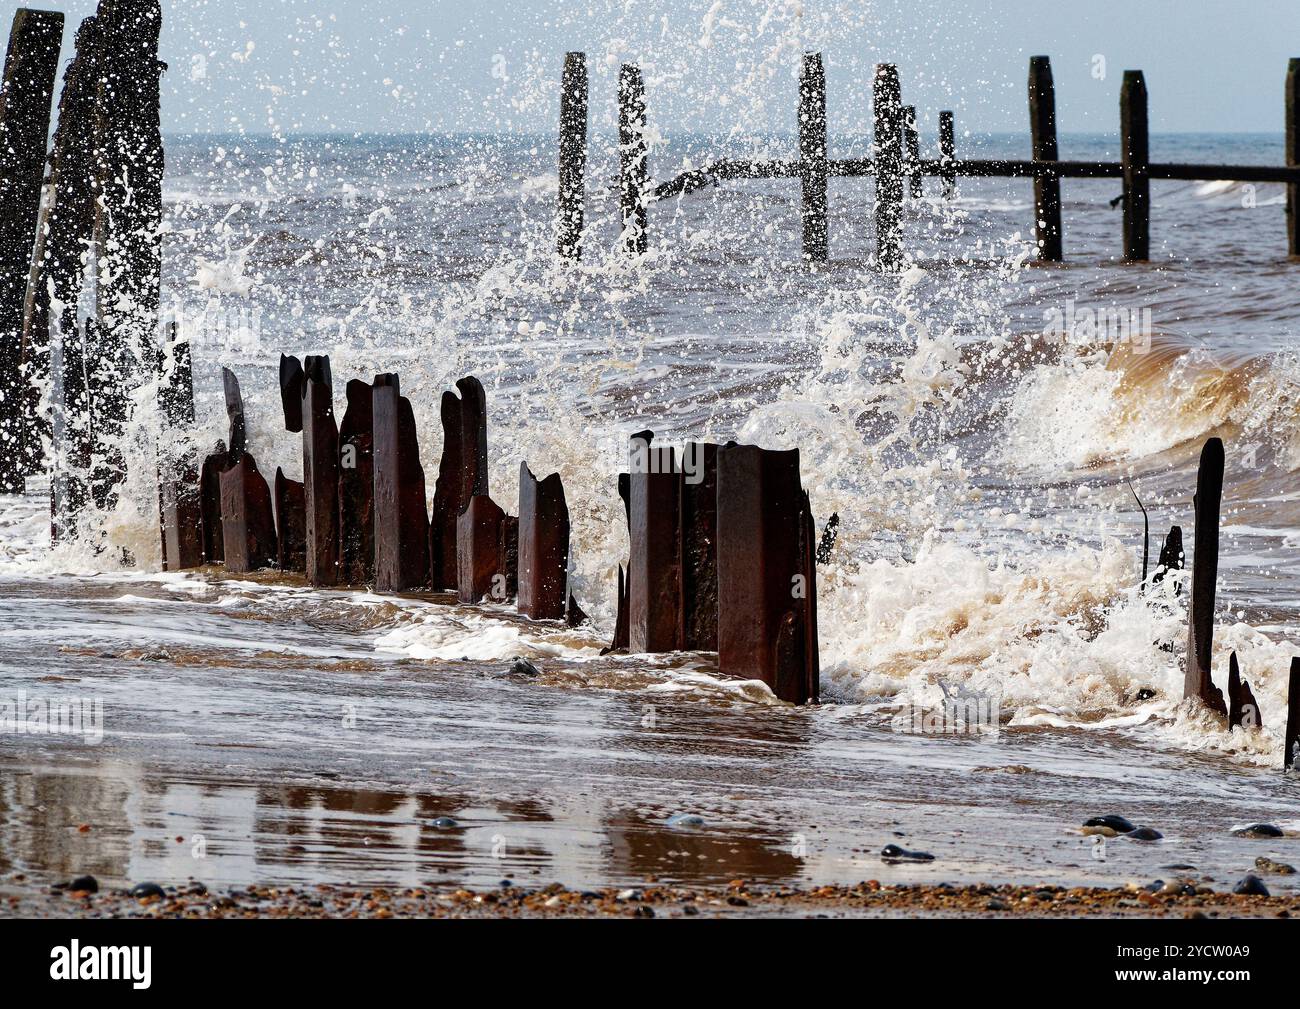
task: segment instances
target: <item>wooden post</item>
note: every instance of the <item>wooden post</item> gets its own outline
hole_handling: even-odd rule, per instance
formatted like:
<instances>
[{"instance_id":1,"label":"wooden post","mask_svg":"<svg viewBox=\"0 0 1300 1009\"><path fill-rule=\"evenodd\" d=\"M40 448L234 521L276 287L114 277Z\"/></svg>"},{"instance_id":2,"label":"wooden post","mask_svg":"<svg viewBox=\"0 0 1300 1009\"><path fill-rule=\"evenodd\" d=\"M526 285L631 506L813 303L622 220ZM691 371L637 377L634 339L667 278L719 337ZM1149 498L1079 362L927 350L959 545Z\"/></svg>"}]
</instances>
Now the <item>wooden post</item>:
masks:
<instances>
[{"instance_id":1,"label":"wooden post","mask_svg":"<svg viewBox=\"0 0 1300 1009\"><path fill-rule=\"evenodd\" d=\"M683 647L681 539L680 532L680 473L672 447L654 447L647 431L631 438L630 491L630 529L631 549L628 575L629 651L636 653L676 652Z\"/></svg>"},{"instance_id":2,"label":"wooden post","mask_svg":"<svg viewBox=\"0 0 1300 1009\"><path fill-rule=\"evenodd\" d=\"M372 384L354 378L348 382L345 390L347 408L339 428L339 477L340 581L348 585L367 585L374 579L374 501Z\"/></svg>"},{"instance_id":3,"label":"wooden post","mask_svg":"<svg viewBox=\"0 0 1300 1009\"><path fill-rule=\"evenodd\" d=\"M906 174L909 180L909 195L912 200L919 200L924 196L923 177L920 166L920 140L916 120L916 110L914 106L905 106L902 110L905 149L906 153Z\"/></svg>"},{"instance_id":4,"label":"wooden post","mask_svg":"<svg viewBox=\"0 0 1300 1009\"><path fill-rule=\"evenodd\" d=\"M1285 83L1285 155L1287 167L1300 167L1300 58L1290 58ZM1288 255L1293 258L1300 258L1300 184L1291 181L1286 188L1286 215L1288 238Z\"/></svg>"},{"instance_id":5,"label":"wooden post","mask_svg":"<svg viewBox=\"0 0 1300 1009\"><path fill-rule=\"evenodd\" d=\"M525 463L521 462L519 474L518 557L518 612L531 619L564 619L567 601L567 578L570 541L570 519L561 478L556 472L539 482Z\"/></svg>"},{"instance_id":6,"label":"wooden post","mask_svg":"<svg viewBox=\"0 0 1300 1009\"><path fill-rule=\"evenodd\" d=\"M1211 675L1211 663L1216 582L1218 568L1220 512L1225 460L1224 446L1220 438L1209 438L1203 447L1198 470L1195 504L1195 534L1193 558L1192 595L1189 611L1189 628L1185 669L1184 698L1197 697L1214 711L1226 716L1227 711L1222 692L1214 686Z\"/></svg>"},{"instance_id":7,"label":"wooden post","mask_svg":"<svg viewBox=\"0 0 1300 1009\"><path fill-rule=\"evenodd\" d=\"M168 328L168 338L160 359L159 379L160 389L159 398L163 423L158 449L162 552L163 571L175 571L198 567L203 563L203 545L201 536L200 477L197 460L184 434L195 420L190 342L177 340L177 325L173 321Z\"/></svg>"},{"instance_id":8,"label":"wooden post","mask_svg":"<svg viewBox=\"0 0 1300 1009\"><path fill-rule=\"evenodd\" d=\"M718 636L717 544L718 540L717 444L688 443L683 452L681 489L683 636L683 647L688 650L716 651Z\"/></svg>"},{"instance_id":9,"label":"wooden post","mask_svg":"<svg viewBox=\"0 0 1300 1009\"><path fill-rule=\"evenodd\" d=\"M588 102L588 79L585 53L571 52L566 54L562 77L559 154L559 197L557 231L557 250L561 256L575 261L580 259L584 222L585 198L585 171L587 156Z\"/></svg>"},{"instance_id":10,"label":"wooden post","mask_svg":"<svg viewBox=\"0 0 1300 1009\"><path fill-rule=\"evenodd\" d=\"M230 468L221 473L219 477L225 565L230 573L246 573L278 564L278 555L275 522L271 494L265 478L261 475L251 454L244 451Z\"/></svg>"},{"instance_id":11,"label":"wooden post","mask_svg":"<svg viewBox=\"0 0 1300 1009\"><path fill-rule=\"evenodd\" d=\"M306 528L306 572L309 583L315 586L334 586L340 578L339 488L339 435L333 407L331 370L328 356L309 356L305 359L302 407L303 462Z\"/></svg>"},{"instance_id":12,"label":"wooden post","mask_svg":"<svg viewBox=\"0 0 1300 1009\"><path fill-rule=\"evenodd\" d=\"M1121 91L1121 160L1123 175L1123 218L1124 258L1128 261L1145 261L1149 259L1150 182L1149 174L1148 103L1147 90L1142 72L1125 70Z\"/></svg>"},{"instance_id":13,"label":"wooden post","mask_svg":"<svg viewBox=\"0 0 1300 1009\"><path fill-rule=\"evenodd\" d=\"M875 69L873 90L874 106L877 256L879 268L884 271L896 271L901 265L900 238L900 209L903 193L901 142L901 89L897 69L893 64L878 64Z\"/></svg>"},{"instance_id":14,"label":"wooden post","mask_svg":"<svg viewBox=\"0 0 1300 1009\"><path fill-rule=\"evenodd\" d=\"M424 469L420 463L416 422L410 400L401 395L398 375L382 374L375 377L372 392L375 551L375 589L380 592L400 592L428 585L430 573L430 538Z\"/></svg>"},{"instance_id":15,"label":"wooden post","mask_svg":"<svg viewBox=\"0 0 1300 1009\"><path fill-rule=\"evenodd\" d=\"M1030 58L1028 85L1029 112L1031 136L1031 156L1034 161L1059 161L1055 109L1054 86L1049 56L1034 56ZM1059 177L1034 176L1035 228L1040 261L1058 262L1063 259L1060 182Z\"/></svg>"},{"instance_id":16,"label":"wooden post","mask_svg":"<svg viewBox=\"0 0 1300 1009\"><path fill-rule=\"evenodd\" d=\"M303 483L286 478L281 468L277 468L274 490L277 548L277 567L282 571L305 572L306 556L305 488Z\"/></svg>"},{"instance_id":17,"label":"wooden post","mask_svg":"<svg viewBox=\"0 0 1300 1009\"><path fill-rule=\"evenodd\" d=\"M22 372L22 339L25 297L39 215L53 93L64 22L63 14L20 8L14 15L3 72L3 88L0 92L0 492L21 492L26 468L28 428L32 419L26 415L29 403Z\"/></svg>"},{"instance_id":18,"label":"wooden post","mask_svg":"<svg viewBox=\"0 0 1300 1009\"><path fill-rule=\"evenodd\" d=\"M806 259L815 263L824 262L828 257L826 94L824 69L820 53L805 53L800 76L798 120L802 198L803 252Z\"/></svg>"},{"instance_id":19,"label":"wooden post","mask_svg":"<svg viewBox=\"0 0 1300 1009\"><path fill-rule=\"evenodd\" d=\"M1297 753L1297 748L1300 744L1300 658L1293 658L1290 669L1288 691L1288 712L1284 740L1284 769L1290 769L1300 764L1300 753Z\"/></svg>"},{"instance_id":20,"label":"wooden post","mask_svg":"<svg viewBox=\"0 0 1300 1009\"><path fill-rule=\"evenodd\" d=\"M939 112L939 138L940 160L945 169L956 160L955 143L954 113L948 109ZM950 170L945 170L942 175L943 189L943 196L945 200L952 200L955 195L956 175Z\"/></svg>"},{"instance_id":21,"label":"wooden post","mask_svg":"<svg viewBox=\"0 0 1300 1009\"><path fill-rule=\"evenodd\" d=\"M648 156L645 132L647 120L643 78L639 67L625 63L620 70L618 93L621 214L622 220L622 246L626 252L638 255L645 254L647 247Z\"/></svg>"}]
</instances>

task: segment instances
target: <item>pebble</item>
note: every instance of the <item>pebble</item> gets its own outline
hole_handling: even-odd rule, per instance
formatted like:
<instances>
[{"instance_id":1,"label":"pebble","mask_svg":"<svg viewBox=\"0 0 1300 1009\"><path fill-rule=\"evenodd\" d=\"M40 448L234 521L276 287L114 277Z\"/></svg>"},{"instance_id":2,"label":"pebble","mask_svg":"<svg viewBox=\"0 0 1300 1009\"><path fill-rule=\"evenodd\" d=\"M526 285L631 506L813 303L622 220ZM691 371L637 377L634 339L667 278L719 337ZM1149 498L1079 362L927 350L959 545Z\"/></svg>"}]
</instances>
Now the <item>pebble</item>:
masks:
<instances>
[{"instance_id":1,"label":"pebble","mask_svg":"<svg viewBox=\"0 0 1300 1009\"><path fill-rule=\"evenodd\" d=\"M128 894L135 899L164 898L166 895L163 889L155 883L150 882L146 882L135 885Z\"/></svg>"},{"instance_id":2,"label":"pebble","mask_svg":"<svg viewBox=\"0 0 1300 1009\"><path fill-rule=\"evenodd\" d=\"M1134 829L1122 835L1130 840L1139 841L1156 841L1162 839L1163 835L1158 831L1150 827L1142 826Z\"/></svg>"},{"instance_id":3,"label":"pebble","mask_svg":"<svg viewBox=\"0 0 1300 1009\"><path fill-rule=\"evenodd\" d=\"M1234 894L1242 895L1269 896L1269 891L1263 882L1253 874L1247 874L1233 889Z\"/></svg>"},{"instance_id":4,"label":"pebble","mask_svg":"<svg viewBox=\"0 0 1300 1009\"><path fill-rule=\"evenodd\" d=\"M1284 836L1283 831L1275 825L1263 823L1259 823L1249 826L1232 831L1234 836L1253 838L1278 838Z\"/></svg>"},{"instance_id":5,"label":"pebble","mask_svg":"<svg viewBox=\"0 0 1300 1009\"><path fill-rule=\"evenodd\" d=\"M430 826L439 829L451 829L459 826L458 822L453 817L441 816L430 821Z\"/></svg>"},{"instance_id":6,"label":"pebble","mask_svg":"<svg viewBox=\"0 0 1300 1009\"><path fill-rule=\"evenodd\" d=\"M539 676L541 672L536 665L527 659L522 657L516 657L508 672L508 675L534 677Z\"/></svg>"},{"instance_id":7,"label":"pebble","mask_svg":"<svg viewBox=\"0 0 1300 1009\"><path fill-rule=\"evenodd\" d=\"M697 814L679 813L669 817L666 822L668 826L682 828L696 828L705 826L705 820Z\"/></svg>"},{"instance_id":8,"label":"pebble","mask_svg":"<svg viewBox=\"0 0 1300 1009\"><path fill-rule=\"evenodd\" d=\"M1282 875L1296 874L1296 869L1292 865L1275 861L1267 857L1262 856L1255 859L1255 867L1264 872Z\"/></svg>"},{"instance_id":9,"label":"pebble","mask_svg":"<svg viewBox=\"0 0 1300 1009\"><path fill-rule=\"evenodd\" d=\"M1123 816L1111 814L1103 816L1090 818L1083 825L1086 831L1101 833L1108 837L1117 834L1126 834L1136 829L1136 825Z\"/></svg>"},{"instance_id":10,"label":"pebble","mask_svg":"<svg viewBox=\"0 0 1300 1009\"><path fill-rule=\"evenodd\" d=\"M935 855L926 852L916 851L910 851L893 844L888 844L881 851L881 859L887 862L909 861L916 862L927 862L935 860Z\"/></svg>"},{"instance_id":11,"label":"pebble","mask_svg":"<svg viewBox=\"0 0 1300 1009\"><path fill-rule=\"evenodd\" d=\"M96 878L90 875L84 875L75 878L69 882L57 885L55 889L76 892L98 893L99 887Z\"/></svg>"}]
</instances>

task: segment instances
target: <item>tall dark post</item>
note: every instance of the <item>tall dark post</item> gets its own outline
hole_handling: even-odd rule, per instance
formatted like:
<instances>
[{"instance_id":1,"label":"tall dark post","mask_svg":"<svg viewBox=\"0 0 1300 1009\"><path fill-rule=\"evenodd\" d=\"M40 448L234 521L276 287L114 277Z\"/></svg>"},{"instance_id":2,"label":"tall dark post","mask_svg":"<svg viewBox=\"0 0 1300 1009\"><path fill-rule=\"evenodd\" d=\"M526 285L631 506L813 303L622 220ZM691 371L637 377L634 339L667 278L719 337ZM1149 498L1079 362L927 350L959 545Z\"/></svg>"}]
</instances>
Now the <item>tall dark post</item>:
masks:
<instances>
[{"instance_id":1,"label":"tall dark post","mask_svg":"<svg viewBox=\"0 0 1300 1009\"><path fill-rule=\"evenodd\" d=\"M1285 85L1285 148L1286 164L1290 167L1300 167L1300 58L1290 58ZM1300 183L1287 183L1286 215L1288 238L1288 254L1294 258L1300 258Z\"/></svg>"},{"instance_id":2,"label":"tall dark post","mask_svg":"<svg viewBox=\"0 0 1300 1009\"><path fill-rule=\"evenodd\" d=\"M1197 697L1213 710L1226 716L1227 710L1222 693L1214 686L1211 676L1211 663L1216 582L1218 569L1220 512L1225 460L1224 446L1220 438L1209 438L1203 447L1198 470L1195 504L1195 536L1193 556L1192 596L1189 611L1189 627L1185 671L1184 698Z\"/></svg>"},{"instance_id":3,"label":"tall dark post","mask_svg":"<svg viewBox=\"0 0 1300 1009\"><path fill-rule=\"evenodd\" d=\"M939 138L940 160L944 170L942 175L943 187L943 196L945 200L951 200L955 195L956 175L949 168L956 159L954 117L953 112L949 110L944 110L939 112Z\"/></svg>"},{"instance_id":4,"label":"tall dark post","mask_svg":"<svg viewBox=\"0 0 1300 1009\"><path fill-rule=\"evenodd\" d=\"M622 238L624 251L635 254L644 254L647 247L648 151L645 133L647 118L643 79L639 67L625 63L620 70L618 95L619 111L620 200L622 222Z\"/></svg>"},{"instance_id":5,"label":"tall dark post","mask_svg":"<svg viewBox=\"0 0 1300 1009\"><path fill-rule=\"evenodd\" d=\"M334 586L340 577L339 553L340 547L339 502L339 434L333 406L331 371L328 356L308 356L305 361L302 398L303 440L303 462L306 526L306 572L309 583L315 586Z\"/></svg>"},{"instance_id":6,"label":"tall dark post","mask_svg":"<svg viewBox=\"0 0 1300 1009\"><path fill-rule=\"evenodd\" d=\"M1028 92L1032 157L1034 161L1059 161L1055 110L1054 85L1049 56L1032 56L1029 67ZM1034 179L1035 227L1040 261L1060 262L1063 258L1060 181L1059 176L1045 177L1036 175Z\"/></svg>"},{"instance_id":7,"label":"tall dark post","mask_svg":"<svg viewBox=\"0 0 1300 1009\"><path fill-rule=\"evenodd\" d=\"M901 265L900 238L900 207L903 195L901 144L901 90L897 68L891 64L878 64L875 69L873 90L874 106L877 254L879 267L887 272L897 270Z\"/></svg>"},{"instance_id":8,"label":"tall dark post","mask_svg":"<svg viewBox=\"0 0 1300 1009\"><path fill-rule=\"evenodd\" d=\"M1284 769L1291 769L1296 765L1300 756L1297 752L1297 747L1300 742L1300 658L1293 658L1289 672L1288 697L1288 712L1284 740Z\"/></svg>"},{"instance_id":9,"label":"tall dark post","mask_svg":"<svg viewBox=\"0 0 1300 1009\"><path fill-rule=\"evenodd\" d=\"M1125 71L1121 91L1121 160L1123 173L1124 235L1124 258L1129 261L1145 261L1149 258L1150 181L1149 175L1148 96L1142 71Z\"/></svg>"},{"instance_id":10,"label":"tall dark post","mask_svg":"<svg viewBox=\"0 0 1300 1009\"><path fill-rule=\"evenodd\" d=\"M824 262L828 257L827 163L826 93L824 69L820 53L805 53L800 77L798 126L801 163L803 250L805 258L813 262Z\"/></svg>"},{"instance_id":11,"label":"tall dark post","mask_svg":"<svg viewBox=\"0 0 1300 1009\"><path fill-rule=\"evenodd\" d=\"M559 192L557 250L561 256L575 260L580 258L584 222L585 188L585 170L587 157L588 99L588 80L585 53L571 52L566 54L562 78L559 157Z\"/></svg>"},{"instance_id":12,"label":"tall dark post","mask_svg":"<svg viewBox=\"0 0 1300 1009\"><path fill-rule=\"evenodd\" d=\"M64 21L61 13L19 9L14 16L4 67L3 88L0 92L0 492L22 491L29 424L21 348L26 287L36 235L53 95Z\"/></svg>"},{"instance_id":13,"label":"tall dark post","mask_svg":"<svg viewBox=\"0 0 1300 1009\"><path fill-rule=\"evenodd\" d=\"M905 172L909 181L909 195L911 199L916 200L923 198L923 178L920 165L920 140L916 120L916 110L914 106L905 106L902 110L904 143L906 158Z\"/></svg>"}]
</instances>

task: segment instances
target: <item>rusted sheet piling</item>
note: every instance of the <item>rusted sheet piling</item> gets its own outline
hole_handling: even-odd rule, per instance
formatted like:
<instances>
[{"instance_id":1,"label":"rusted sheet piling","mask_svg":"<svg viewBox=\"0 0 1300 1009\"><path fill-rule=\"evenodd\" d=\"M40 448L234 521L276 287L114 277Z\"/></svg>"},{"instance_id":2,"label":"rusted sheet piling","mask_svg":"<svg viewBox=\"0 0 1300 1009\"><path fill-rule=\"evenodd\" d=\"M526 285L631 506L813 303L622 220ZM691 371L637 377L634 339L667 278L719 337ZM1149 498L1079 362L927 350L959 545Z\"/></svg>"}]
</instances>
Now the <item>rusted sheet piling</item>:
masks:
<instances>
[{"instance_id":1,"label":"rusted sheet piling","mask_svg":"<svg viewBox=\"0 0 1300 1009\"><path fill-rule=\"evenodd\" d=\"M1228 716L1230 729L1234 727L1257 728L1262 727L1261 713L1248 682L1241 677L1237 656L1235 651L1230 655L1228 690L1229 709Z\"/></svg>"},{"instance_id":2,"label":"rusted sheet piling","mask_svg":"<svg viewBox=\"0 0 1300 1009\"><path fill-rule=\"evenodd\" d=\"M1285 162L1288 167L1300 167L1300 58L1290 58L1285 83ZM1293 258L1300 258L1300 183L1293 181L1286 185L1286 219L1289 255Z\"/></svg>"},{"instance_id":3,"label":"rusted sheet piling","mask_svg":"<svg viewBox=\"0 0 1300 1009\"><path fill-rule=\"evenodd\" d=\"M375 550L375 587L380 592L399 592L426 586L429 581L430 560L429 549L430 535L425 493L425 475L420 461L416 422L410 401L401 395L399 377L394 374L382 374L375 377L372 390Z\"/></svg>"},{"instance_id":4,"label":"rusted sheet piling","mask_svg":"<svg viewBox=\"0 0 1300 1009\"><path fill-rule=\"evenodd\" d=\"M1169 572L1183 569L1185 561L1183 545L1182 528L1176 525L1171 527L1170 531L1165 539L1160 552L1156 568L1151 578L1152 584L1161 582Z\"/></svg>"},{"instance_id":5,"label":"rusted sheet piling","mask_svg":"<svg viewBox=\"0 0 1300 1009\"><path fill-rule=\"evenodd\" d=\"M902 160L901 155L901 90L897 68L891 64L877 64L873 78L876 201L877 261L879 268L885 271L896 271L901 265L900 234L900 208L903 196Z\"/></svg>"},{"instance_id":6,"label":"rusted sheet piling","mask_svg":"<svg viewBox=\"0 0 1300 1009\"><path fill-rule=\"evenodd\" d=\"M224 442L218 440L213 452L204 459L200 472L200 534L204 564L224 563L224 543L222 517L220 475L233 464Z\"/></svg>"},{"instance_id":7,"label":"rusted sheet piling","mask_svg":"<svg viewBox=\"0 0 1300 1009\"><path fill-rule=\"evenodd\" d=\"M1121 91L1121 161L1123 176L1123 208L1124 258L1129 261L1147 261L1149 257L1150 189L1148 117L1148 95L1142 71L1127 70L1124 74Z\"/></svg>"},{"instance_id":8,"label":"rusted sheet piling","mask_svg":"<svg viewBox=\"0 0 1300 1009\"><path fill-rule=\"evenodd\" d=\"M575 261L580 259L584 223L585 201L585 172L587 157L588 104L588 78L585 54L580 52L568 52L565 58L561 86L559 165L559 197L557 231L557 250L561 256Z\"/></svg>"},{"instance_id":9,"label":"rusted sheet piling","mask_svg":"<svg viewBox=\"0 0 1300 1009\"><path fill-rule=\"evenodd\" d=\"M233 573L245 573L275 565L278 559L272 500L265 478L261 475L251 454L243 452L231 467L220 474L221 518L223 533L225 563L227 570Z\"/></svg>"},{"instance_id":10,"label":"rusted sheet piling","mask_svg":"<svg viewBox=\"0 0 1300 1009\"><path fill-rule=\"evenodd\" d=\"M458 590L458 568L456 556L457 520L473 495L488 493L487 468L486 402L483 386L472 375L456 382L460 397L449 391L443 394L440 413L443 432L443 449L435 491L430 529L431 583L435 590Z\"/></svg>"},{"instance_id":11,"label":"rusted sheet piling","mask_svg":"<svg viewBox=\"0 0 1300 1009\"><path fill-rule=\"evenodd\" d=\"M799 83L799 112L798 121L802 199L803 254L806 259L817 264L828 259L827 159L826 88L821 53L804 53Z\"/></svg>"},{"instance_id":12,"label":"rusted sheet piling","mask_svg":"<svg viewBox=\"0 0 1300 1009\"><path fill-rule=\"evenodd\" d=\"M305 488L303 483L286 478L282 469L277 467L274 490L277 549L277 567L282 571L306 572L306 539Z\"/></svg>"},{"instance_id":13,"label":"rusted sheet piling","mask_svg":"<svg viewBox=\"0 0 1300 1009\"><path fill-rule=\"evenodd\" d=\"M902 118L905 159L904 171L909 183L909 195L912 200L919 200L924 196L923 177L920 166L920 139L916 119L916 107L905 105L902 109Z\"/></svg>"},{"instance_id":14,"label":"rusted sheet piling","mask_svg":"<svg viewBox=\"0 0 1300 1009\"><path fill-rule=\"evenodd\" d=\"M297 357L281 354L279 370L279 382L285 427L290 433L300 433L303 428L303 395L305 378L302 363Z\"/></svg>"},{"instance_id":15,"label":"rusted sheet piling","mask_svg":"<svg viewBox=\"0 0 1300 1009\"><path fill-rule=\"evenodd\" d=\"M647 247L647 205L649 185L648 148L646 138L647 115L643 78L639 67L625 63L620 69L618 91L620 178L620 204L622 223L622 245L625 251L636 255L645 254Z\"/></svg>"},{"instance_id":16,"label":"rusted sheet piling","mask_svg":"<svg viewBox=\"0 0 1300 1009\"><path fill-rule=\"evenodd\" d=\"M518 522L510 517L488 495L474 495L458 519L457 561L458 565L458 598L462 603L473 604L486 599L503 603L511 597L511 584L517 580L510 570L510 556L518 557Z\"/></svg>"},{"instance_id":17,"label":"rusted sheet piling","mask_svg":"<svg viewBox=\"0 0 1300 1009\"><path fill-rule=\"evenodd\" d=\"M14 14L5 61L0 99L0 492L21 492L26 469L30 401L23 372L22 340L25 298L39 216L53 94L65 17L60 13L20 9Z\"/></svg>"},{"instance_id":18,"label":"rusted sheet piling","mask_svg":"<svg viewBox=\"0 0 1300 1009\"><path fill-rule=\"evenodd\" d=\"M333 586L339 582L339 440L333 405L332 379L328 356L309 356L305 359L302 404L303 465L306 514L306 576L313 586Z\"/></svg>"},{"instance_id":19,"label":"rusted sheet piling","mask_svg":"<svg viewBox=\"0 0 1300 1009\"><path fill-rule=\"evenodd\" d=\"M942 195L945 200L952 200L955 196L956 174L952 167L956 161L954 115L951 110L944 110L939 112L939 141L940 159L939 166L942 183Z\"/></svg>"},{"instance_id":20,"label":"rusted sheet piling","mask_svg":"<svg viewBox=\"0 0 1300 1009\"><path fill-rule=\"evenodd\" d=\"M159 488L163 571L176 571L197 567L203 563L203 546L201 533L200 484L198 465L186 435L195 418L190 344L177 339L177 326L172 322L160 359L160 387L159 400L163 423L159 446Z\"/></svg>"},{"instance_id":21,"label":"rusted sheet piling","mask_svg":"<svg viewBox=\"0 0 1300 1009\"><path fill-rule=\"evenodd\" d=\"M1028 86L1029 113L1031 136L1031 154L1034 161L1056 161L1059 157L1055 108L1054 84L1049 56L1032 56L1030 60ZM1034 180L1035 229L1038 248L1038 257L1041 261L1058 262L1063 259L1060 177L1036 176Z\"/></svg>"},{"instance_id":22,"label":"rusted sheet piling","mask_svg":"<svg viewBox=\"0 0 1300 1009\"><path fill-rule=\"evenodd\" d=\"M339 431L340 458L339 467L339 511L341 535L340 561L342 583L352 585L363 585L372 582L374 574L374 494L372 385L355 379L348 382L346 388L347 407Z\"/></svg>"},{"instance_id":23,"label":"rusted sheet piling","mask_svg":"<svg viewBox=\"0 0 1300 1009\"><path fill-rule=\"evenodd\" d=\"M520 465L518 533L518 611L533 620L557 620L565 618L567 603L567 579L570 539L570 519L561 478L556 472L539 482L526 464Z\"/></svg>"},{"instance_id":24,"label":"rusted sheet piling","mask_svg":"<svg viewBox=\"0 0 1300 1009\"><path fill-rule=\"evenodd\" d=\"M637 653L673 652L683 648L680 472L673 448L654 446L649 431L632 436L630 444L630 493L631 555L628 576L629 649Z\"/></svg>"},{"instance_id":25,"label":"rusted sheet piling","mask_svg":"<svg viewBox=\"0 0 1300 1009\"><path fill-rule=\"evenodd\" d=\"M1214 611L1219 548L1219 523L1225 461L1224 446L1220 438L1209 438L1203 447L1198 471L1195 501L1195 534L1193 558L1192 594L1189 612L1189 628L1185 670L1184 698L1196 697L1219 714L1226 715L1227 711L1222 693L1213 683L1211 675Z\"/></svg>"},{"instance_id":26,"label":"rusted sheet piling","mask_svg":"<svg viewBox=\"0 0 1300 1009\"><path fill-rule=\"evenodd\" d=\"M1288 703L1288 712L1284 740L1284 769L1291 769L1300 763L1300 658L1293 658L1290 666L1287 697Z\"/></svg>"},{"instance_id":27,"label":"rusted sheet piling","mask_svg":"<svg viewBox=\"0 0 1300 1009\"><path fill-rule=\"evenodd\" d=\"M627 651L629 647L629 619L628 574L621 563L618 567L616 587L616 617L614 634L610 645L601 654L617 651ZM631 532L631 508L630 473L619 473L617 483L619 496L623 504L626 527L630 540Z\"/></svg>"},{"instance_id":28,"label":"rusted sheet piling","mask_svg":"<svg viewBox=\"0 0 1300 1009\"><path fill-rule=\"evenodd\" d=\"M683 647L689 650L716 651L718 646L718 601L717 556L718 520L717 503L717 445L704 443L688 443L684 450L680 491L683 631Z\"/></svg>"},{"instance_id":29,"label":"rusted sheet piling","mask_svg":"<svg viewBox=\"0 0 1300 1009\"><path fill-rule=\"evenodd\" d=\"M818 693L818 655L815 598L814 533L810 506L799 480L799 451L773 451L730 443L718 451L718 520L719 668L723 673L764 680L780 699L799 704L816 700Z\"/></svg>"}]
</instances>

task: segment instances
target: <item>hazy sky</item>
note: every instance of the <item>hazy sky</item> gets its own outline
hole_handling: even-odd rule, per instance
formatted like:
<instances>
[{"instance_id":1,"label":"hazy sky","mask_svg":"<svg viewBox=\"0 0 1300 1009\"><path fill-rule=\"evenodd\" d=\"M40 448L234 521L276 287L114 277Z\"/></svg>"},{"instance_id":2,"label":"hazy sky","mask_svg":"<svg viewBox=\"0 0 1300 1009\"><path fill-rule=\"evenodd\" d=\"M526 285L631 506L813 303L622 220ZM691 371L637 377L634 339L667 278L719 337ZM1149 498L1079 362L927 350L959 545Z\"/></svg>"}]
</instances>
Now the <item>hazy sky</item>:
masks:
<instances>
[{"instance_id":1,"label":"hazy sky","mask_svg":"<svg viewBox=\"0 0 1300 1009\"><path fill-rule=\"evenodd\" d=\"M936 0L440 0L164 0L163 59L171 65L164 84L164 127L170 131L553 131L556 80L565 49L583 49L591 55L593 116L599 126L610 121L617 63L634 59L646 67L652 119L663 130L793 127L794 67L805 46L826 53L832 130L858 130L869 121L868 66L883 59L899 63L906 101L917 105L923 129L931 132L938 108L955 108L959 130L1022 131L1026 127L1025 78L1029 54L1052 56L1061 130L1114 131L1121 71L1139 67L1147 73L1153 131L1281 131L1283 82L1288 56L1300 55L1300 0L1260 0L1242 7L1203 0L1005 0L983 4ZM68 17L67 38L95 3L81 0L61 5Z\"/></svg>"}]
</instances>

